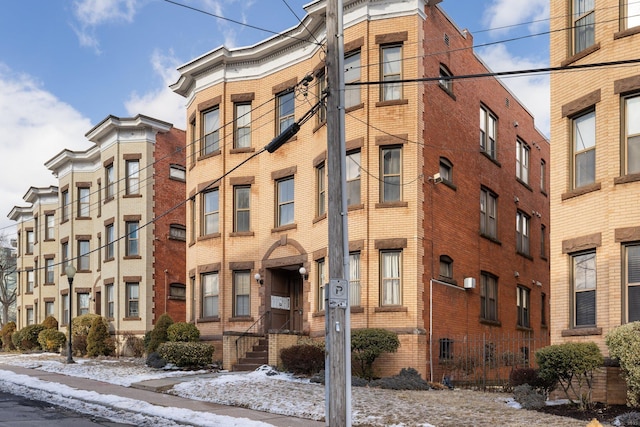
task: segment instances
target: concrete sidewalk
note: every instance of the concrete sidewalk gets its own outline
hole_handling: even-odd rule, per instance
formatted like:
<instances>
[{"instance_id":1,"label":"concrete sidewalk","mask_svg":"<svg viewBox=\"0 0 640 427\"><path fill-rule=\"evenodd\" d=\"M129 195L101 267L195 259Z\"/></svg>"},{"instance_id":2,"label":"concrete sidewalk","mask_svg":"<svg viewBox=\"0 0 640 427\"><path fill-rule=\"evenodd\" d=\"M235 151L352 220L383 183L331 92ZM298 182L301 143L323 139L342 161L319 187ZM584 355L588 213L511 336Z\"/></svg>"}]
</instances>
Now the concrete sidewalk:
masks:
<instances>
[{"instance_id":1,"label":"concrete sidewalk","mask_svg":"<svg viewBox=\"0 0 640 427\"><path fill-rule=\"evenodd\" d=\"M212 413L237 418L245 418L270 424L279 427L320 427L326 425L322 422L276 414L188 399L163 393L171 388L177 383L201 377L211 377L219 374L190 375L184 378L177 377L149 380L134 384L130 387L121 386L84 378L70 376L33 369L10 365L0 364L0 369L36 378L44 381L63 384L79 390L85 390L107 395L114 395L147 402L152 405L181 408L195 411ZM88 398L87 402L100 404L102 403Z\"/></svg>"}]
</instances>

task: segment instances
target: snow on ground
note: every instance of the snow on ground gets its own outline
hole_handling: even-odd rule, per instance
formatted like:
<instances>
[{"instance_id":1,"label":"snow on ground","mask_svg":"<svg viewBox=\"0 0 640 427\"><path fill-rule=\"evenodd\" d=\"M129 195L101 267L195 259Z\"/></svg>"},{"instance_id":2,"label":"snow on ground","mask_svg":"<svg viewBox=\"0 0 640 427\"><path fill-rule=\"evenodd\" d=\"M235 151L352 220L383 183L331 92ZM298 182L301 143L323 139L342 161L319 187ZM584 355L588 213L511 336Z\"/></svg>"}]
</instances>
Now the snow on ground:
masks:
<instances>
[{"instance_id":1,"label":"snow on ground","mask_svg":"<svg viewBox=\"0 0 640 427\"><path fill-rule=\"evenodd\" d=\"M151 369L140 359L75 359L77 363L68 365L59 354L35 354L25 355L0 353L0 364L15 365L126 386L142 381L172 376L183 377L169 392L185 398L241 407L267 412L316 420L324 419L324 386L274 371L267 367L251 373L221 373L214 376L201 377L195 373ZM585 426L581 421L520 409L507 394L477 392L466 390L396 391L354 386L351 396L353 425L421 427L470 425L477 426L511 426L552 425L558 427ZM110 415L96 414L98 406L83 408L68 406L76 403L78 398L86 400L87 392L6 371L0 371L0 388L19 394L15 389L25 388L28 396L106 418L117 419L118 412L125 411L124 421L140 425L172 425L163 420L169 419L179 422L198 420L198 426L235 426L260 427L269 425L260 422L180 409L155 406L148 403L116 396L95 394L91 400L101 404ZM132 419L131 412L136 412L141 419ZM33 388L39 390L34 396Z\"/></svg>"}]
</instances>

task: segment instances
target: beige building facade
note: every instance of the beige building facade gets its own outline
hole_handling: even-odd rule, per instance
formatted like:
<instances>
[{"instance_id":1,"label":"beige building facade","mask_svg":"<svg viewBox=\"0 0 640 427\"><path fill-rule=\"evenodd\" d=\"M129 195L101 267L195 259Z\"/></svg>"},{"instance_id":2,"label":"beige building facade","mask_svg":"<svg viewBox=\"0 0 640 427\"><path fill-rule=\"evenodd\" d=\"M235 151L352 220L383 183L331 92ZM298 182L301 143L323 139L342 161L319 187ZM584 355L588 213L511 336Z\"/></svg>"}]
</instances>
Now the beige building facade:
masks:
<instances>
[{"instance_id":1,"label":"beige building facade","mask_svg":"<svg viewBox=\"0 0 640 427\"><path fill-rule=\"evenodd\" d=\"M640 212L637 208L640 197L640 67L637 63L620 66L605 66L556 72L551 75L551 218L553 225L551 236L551 343L583 341L595 341L606 356L605 336L616 326L640 319ZM567 17L551 20L551 67L574 66L637 59L640 55L640 8L631 0L551 1L551 17ZM625 399L616 386L620 381L619 375L611 375L609 367L599 383L600 394L596 398L614 403Z\"/></svg>"},{"instance_id":2,"label":"beige building facade","mask_svg":"<svg viewBox=\"0 0 640 427\"><path fill-rule=\"evenodd\" d=\"M402 368L415 367L426 379L433 375L434 358L453 358L454 340L443 334L526 332L548 343L547 318L548 272L546 235L538 234L548 226L548 202L546 195L547 170L537 165L548 163L548 141L533 127L533 118L502 85L493 79L468 85L445 80L428 84L394 82L438 75L442 76L487 71L471 50L472 36L456 27L434 1L345 1L345 82L381 82L374 85L350 86L345 89L350 309L351 329L384 328L397 332L401 345L397 354L383 355L376 366L380 375L394 375ZM324 289L328 280L327 199L327 139L324 109L303 120L321 99L326 86L324 75L325 1L308 4L302 25L248 48L213 50L180 67L180 78L171 88L187 100L187 276L187 318L199 327L203 339L213 342L225 368L230 370L244 355L240 342L269 333L270 364L278 358L273 339L290 344L295 341L275 336L284 333L321 339L326 335ZM270 154L262 148L297 120L301 130L278 150ZM438 300L439 313L434 315L437 325L430 326L431 302ZM529 250L530 242L543 242L541 250ZM460 56L443 53L455 47ZM517 166L516 146L522 156ZM435 202L447 209L434 209Z\"/></svg>"},{"instance_id":3,"label":"beige building facade","mask_svg":"<svg viewBox=\"0 0 640 427\"><path fill-rule=\"evenodd\" d=\"M127 333L140 336L152 328L157 317L164 312L172 312L175 321L184 320L185 293L184 274L184 211L175 210L184 199L184 132L163 121L140 115L132 118L109 116L85 135L92 144L86 151L63 150L44 164L58 178L58 186L45 189L31 188L24 197L30 207L15 207L9 217L18 223L18 265L19 271L18 328L42 321L48 315L54 316L62 327L68 325L69 313L73 317L90 313L102 315L109 321L112 334L121 339ZM71 293L64 269L71 264L76 270ZM172 211L177 211L171 223L163 223L160 216L170 215ZM156 196L156 192L164 192L164 198ZM158 258L160 244L164 255Z\"/></svg>"}]
</instances>

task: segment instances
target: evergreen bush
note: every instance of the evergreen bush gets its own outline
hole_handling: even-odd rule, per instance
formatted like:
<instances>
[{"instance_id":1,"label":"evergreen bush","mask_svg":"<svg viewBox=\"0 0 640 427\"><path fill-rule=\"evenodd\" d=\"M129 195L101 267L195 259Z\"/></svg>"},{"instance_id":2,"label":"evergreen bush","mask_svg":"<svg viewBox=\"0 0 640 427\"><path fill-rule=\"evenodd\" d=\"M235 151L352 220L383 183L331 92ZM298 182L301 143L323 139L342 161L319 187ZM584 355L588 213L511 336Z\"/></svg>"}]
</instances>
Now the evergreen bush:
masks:
<instances>
[{"instance_id":1,"label":"evergreen bush","mask_svg":"<svg viewBox=\"0 0 640 427\"><path fill-rule=\"evenodd\" d=\"M378 357L383 353L391 353L396 352L400 344L397 334L387 330L379 328L369 328L352 331L351 344L352 356L357 368L357 372L363 377L368 380L372 380L374 375L373 368L373 364Z\"/></svg>"},{"instance_id":2,"label":"evergreen bush","mask_svg":"<svg viewBox=\"0 0 640 427\"><path fill-rule=\"evenodd\" d=\"M317 345L305 344L299 344L281 350L280 355L284 369L297 375L312 375L317 373L324 369L325 357L325 352L323 348Z\"/></svg>"},{"instance_id":3,"label":"evergreen bush","mask_svg":"<svg viewBox=\"0 0 640 427\"><path fill-rule=\"evenodd\" d=\"M16 349L16 348L12 340L12 336L16 331L17 327L15 322L12 321L5 324L0 331L0 335L2 342L2 347L3 351L11 351Z\"/></svg>"},{"instance_id":4,"label":"evergreen bush","mask_svg":"<svg viewBox=\"0 0 640 427\"><path fill-rule=\"evenodd\" d=\"M194 324L185 322L177 322L170 325L167 329L167 335L168 341L175 342L198 342L200 339L200 332Z\"/></svg>"},{"instance_id":5,"label":"evergreen bush","mask_svg":"<svg viewBox=\"0 0 640 427\"><path fill-rule=\"evenodd\" d=\"M110 336L108 329L108 324L105 318L98 316L93 321L87 336L87 354L89 357L108 356L115 354L115 345L113 340Z\"/></svg>"},{"instance_id":6,"label":"evergreen bush","mask_svg":"<svg viewBox=\"0 0 640 427\"><path fill-rule=\"evenodd\" d=\"M66 337L64 333L52 328L46 328L39 333L38 338L38 342L40 346L44 351L53 352L59 352L66 342Z\"/></svg>"},{"instance_id":7,"label":"evergreen bush","mask_svg":"<svg viewBox=\"0 0 640 427\"><path fill-rule=\"evenodd\" d=\"M49 329L53 329L57 330L59 325L57 320L52 316L47 316L43 322L42 321L42 325Z\"/></svg>"},{"instance_id":8,"label":"evergreen bush","mask_svg":"<svg viewBox=\"0 0 640 427\"><path fill-rule=\"evenodd\" d=\"M173 321L169 315L165 313L159 317L153 330L151 331L149 344L147 348L147 352L150 353L157 351L160 345L168 341L168 335L167 331L169 327L173 324Z\"/></svg>"},{"instance_id":9,"label":"evergreen bush","mask_svg":"<svg viewBox=\"0 0 640 427\"><path fill-rule=\"evenodd\" d=\"M546 381L559 383L566 396L573 404L577 404L582 409L586 409L592 405L591 397L592 395L594 371L603 364L604 359L597 345L592 342L571 342L548 346L538 350L535 355L539 368L538 375Z\"/></svg>"},{"instance_id":10,"label":"evergreen bush","mask_svg":"<svg viewBox=\"0 0 640 427\"><path fill-rule=\"evenodd\" d=\"M14 333L12 337L13 342L17 349L21 351L39 350L41 349L40 345L38 341L38 337L41 332L47 328L40 324L35 324L33 325L29 325Z\"/></svg>"},{"instance_id":11,"label":"evergreen bush","mask_svg":"<svg viewBox=\"0 0 640 427\"><path fill-rule=\"evenodd\" d=\"M627 384L627 401L628 405L636 407L640 406L640 322L631 322L615 328L607 335L605 341L609 350L610 356L618 360Z\"/></svg>"},{"instance_id":12,"label":"evergreen bush","mask_svg":"<svg viewBox=\"0 0 640 427\"><path fill-rule=\"evenodd\" d=\"M180 367L196 368L209 366L212 362L214 348L212 345L200 342L165 342L159 345L157 353L160 357L168 362Z\"/></svg>"}]
</instances>

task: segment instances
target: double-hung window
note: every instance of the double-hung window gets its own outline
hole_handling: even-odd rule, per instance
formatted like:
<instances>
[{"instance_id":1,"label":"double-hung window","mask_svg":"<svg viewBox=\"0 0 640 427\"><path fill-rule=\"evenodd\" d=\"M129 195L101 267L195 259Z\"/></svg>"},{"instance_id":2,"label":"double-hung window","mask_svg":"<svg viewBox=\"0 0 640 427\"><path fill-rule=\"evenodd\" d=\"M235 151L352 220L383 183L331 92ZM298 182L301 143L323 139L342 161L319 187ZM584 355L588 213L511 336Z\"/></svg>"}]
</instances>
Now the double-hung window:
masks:
<instances>
[{"instance_id":1,"label":"double-hung window","mask_svg":"<svg viewBox=\"0 0 640 427\"><path fill-rule=\"evenodd\" d=\"M573 0L573 12L572 16L573 28L573 41L574 49L573 53L576 54L595 44L595 0Z\"/></svg>"},{"instance_id":2,"label":"double-hung window","mask_svg":"<svg viewBox=\"0 0 640 427\"><path fill-rule=\"evenodd\" d=\"M640 244L639 244L625 246L625 261L626 285L627 293L626 297L627 301L626 314L627 322L634 322L640 320Z\"/></svg>"},{"instance_id":3,"label":"double-hung window","mask_svg":"<svg viewBox=\"0 0 640 427\"><path fill-rule=\"evenodd\" d=\"M353 152L347 153L346 160L346 179L347 201L348 206L359 205L361 204L361 151L355 151Z\"/></svg>"},{"instance_id":4,"label":"double-hung window","mask_svg":"<svg viewBox=\"0 0 640 427\"><path fill-rule=\"evenodd\" d=\"M277 203L276 210L276 227L278 227L294 223L294 178L291 176L277 181L276 184L276 199Z\"/></svg>"},{"instance_id":5,"label":"double-hung window","mask_svg":"<svg viewBox=\"0 0 640 427\"><path fill-rule=\"evenodd\" d=\"M381 47L381 81L385 82L381 85L381 101L399 100L402 99L402 84L397 81L402 80L402 45L385 45Z\"/></svg>"},{"instance_id":6,"label":"double-hung window","mask_svg":"<svg viewBox=\"0 0 640 427\"><path fill-rule=\"evenodd\" d=\"M214 189L203 194L203 235L211 235L219 232L219 189Z\"/></svg>"},{"instance_id":7,"label":"double-hung window","mask_svg":"<svg viewBox=\"0 0 640 427\"><path fill-rule=\"evenodd\" d=\"M497 238L497 195L487 189L481 189L480 202L480 230L482 235L493 238Z\"/></svg>"},{"instance_id":8,"label":"double-hung window","mask_svg":"<svg viewBox=\"0 0 640 427\"><path fill-rule=\"evenodd\" d=\"M77 260L78 264L77 269L80 271L86 271L90 270L90 244L89 240L78 240L78 258Z\"/></svg>"},{"instance_id":9,"label":"double-hung window","mask_svg":"<svg viewBox=\"0 0 640 427\"><path fill-rule=\"evenodd\" d=\"M498 321L498 312L497 308L498 300L498 285L497 278L494 276L483 272L481 275L481 284L480 288L481 298L480 315L481 319L492 321Z\"/></svg>"},{"instance_id":10,"label":"double-hung window","mask_svg":"<svg viewBox=\"0 0 640 427\"><path fill-rule=\"evenodd\" d=\"M78 303L77 315L81 316L89 313L90 298L90 294L88 293L78 293L77 296L77 305Z\"/></svg>"},{"instance_id":11,"label":"double-hung window","mask_svg":"<svg viewBox=\"0 0 640 427\"><path fill-rule=\"evenodd\" d=\"M402 147L398 146L385 146L381 148L381 174L382 178L381 193L381 202L393 202L400 201L402 197Z\"/></svg>"},{"instance_id":12,"label":"double-hung window","mask_svg":"<svg viewBox=\"0 0 640 427\"><path fill-rule=\"evenodd\" d=\"M35 285L35 271L32 269L26 271L27 275L26 274L27 278L26 288L25 292L28 293L32 293L34 289Z\"/></svg>"},{"instance_id":13,"label":"double-hung window","mask_svg":"<svg viewBox=\"0 0 640 427\"><path fill-rule=\"evenodd\" d=\"M234 232L246 232L250 231L250 210L251 188L250 186L234 186Z\"/></svg>"},{"instance_id":14,"label":"double-hung window","mask_svg":"<svg viewBox=\"0 0 640 427\"><path fill-rule=\"evenodd\" d=\"M129 282L126 285L126 317L131 318L137 318L140 316L139 311L139 283Z\"/></svg>"},{"instance_id":15,"label":"double-hung window","mask_svg":"<svg viewBox=\"0 0 640 427\"><path fill-rule=\"evenodd\" d=\"M350 306L361 306L361 273L360 252L354 252L349 254L349 300Z\"/></svg>"},{"instance_id":16,"label":"double-hung window","mask_svg":"<svg viewBox=\"0 0 640 427\"><path fill-rule=\"evenodd\" d=\"M516 177L525 184L529 184L529 169L530 147L523 141L517 138L516 147Z\"/></svg>"},{"instance_id":17,"label":"double-hung window","mask_svg":"<svg viewBox=\"0 0 640 427\"><path fill-rule=\"evenodd\" d=\"M325 259L323 258L316 261L316 266L318 289L317 299L318 301L317 308L318 306L318 311L324 311L326 307L325 306L325 299L326 297L325 292L327 281L326 270L326 266Z\"/></svg>"},{"instance_id":18,"label":"double-hung window","mask_svg":"<svg viewBox=\"0 0 640 427\"><path fill-rule=\"evenodd\" d=\"M596 254L594 250L589 252L577 254L572 256L573 275L574 309L574 316L573 323L576 327L596 325Z\"/></svg>"},{"instance_id":19,"label":"double-hung window","mask_svg":"<svg viewBox=\"0 0 640 427\"><path fill-rule=\"evenodd\" d=\"M440 157L439 164L439 171L441 179L449 183L453 183L453 166L451 162L447 159L443 157Z\"/></svg>"},{"instance_id":20,"label":"double-hung window","mask_svg":"<svg viewBox=\"0 0 640 427\"><path fill-rule=\"evenodd\" d=\"M69 313L69 295L67 294L62 296L62 322L60 322L64 325L68 325Z\"/></svg>"},{"instance_id":21,"label":"double-hung window","mask_svg":"<svg viewBox=\"0 0 640 427\"><path fill-rule=\"evenodd\" d=\"M625 126L625 139L624 143L625 151L624 155L626 162L626 174L633 174L640 173L640 95L635 94L635 96L624 98ZM640 1L638 1L637 5L640 5Z\"/></svg>"},{"instance_id":22,"label":"double-hung window","mask_svg":"<svg viewBox=\"0 0 640 427\"><path fill-rule=\"evenodd\" d=\"M321 216L327 213L327 208L326 180L326 168L324 162L316 166L316 185L317 189L316 212L316 216Z\"/></svg>"},{"instance_id":23,"label":"double-hung window","mask_svg":"<svg viewBox=\"0 0 640 427\"><path fill-rule=\"evenodd\" d=\"M26 253L29 254L34 254L35 235L33 230L27 230L26 233Z\"/></svg>"},{"instance_id":24,"label":"double-hung window","mask_svg":"<svg viewBox=\"0 0 640 427\"><path fill-rule=\"evenodd\" d=\"M636 0L624 0L623 5L623 22L622 29L628 29L640 26L640 3Z\"/></svg>"},{"instance_id":25,"label":"double-hung window","mask_svg":"<svg viewBox=\"0 0 640 427\"><path fill-rule=\"evenodd\" d=\"M210 273L201 274L201 284L202 306L201 312L203 318L218 317L219 313L219 307L218 303L219 293L219 283L218 272L214 272Z\"/></svg>"},{"instance_id":26,"label":"double-hung window","mask_svg":"<svg viewBox=\"0 0 640 427\"><path fill-rule=\"evenodd\" d=\"M402 305L402 291L401 276L402 250L385 250L380 253L381 270L381 275L380 279L381 283L381 306Z\"/></svg>"},{"instance_id":27,"label":"double-hung window","mask_svg":"<svg viewBox=\"0 0 640 427\"><path fill-rule=\"evenodd\" d=\"M344 62L345 72L344 79L345 83L354 83L360 81L361 71L361 55L359 50L345 55ZM359 85L345 86L345 108L353 107L359 105L361 102L361 90Z\"/></svg>"},{"instance_id":28,"label":"double-hung window","mask_svg":"<svg viewBox=\"0 0 640 427\"><path fill-rule=\"evenodd\" d=\"M201 155L204 156L211 154L219 150L219 133L220 121L219 108L217 107L207 111L202 114L203 124L203 134Z\"/></svg>"},{"instance_id":29,"label":"double-hung window","mask_svg":"<svg viewBox=\"0 0 640 427\"><path fill-rule=\"evenodd\" d=\"M326 73L325 73L324 69L316 75L317 82L318 80L316 91L316 98L319 102L325 94L327 87ZM318 109L317 120L317 124L319 125L326 123L327 117L326 99Z\"/></svg>"},{"instance_id":30,"label":"double-hung window","mask_svg":"<svg viewBox=\"0 0 640 427\"><path fill-rule=\"evenodd\" d=\"M520 211L517 211L516 216L516 248L518 253L529 256L530 250L529 252L530 243L530 219L527 215Z\"/></svg>"},{"instance_id":31,"label":"double-hung window","mask_svg":"<svg viewBox=\"0 0 640 427\"><path fill-rule=\"evenodd\" d=\"M61 244L61 271L65 270L69 262L69 246L68 242L65 242Z\"/></svg>"},{"instance_id":32,"label":"double-hung window","mask_svg":"<svg viewBox=\"0 0 640 427\"><path fill-rule=\"evenodd\" d=\"M294 123L295 117L295 97L293 91L287 91L278 95L277 96L277 128L276 130L278 135Z\"/></svg>"},{"instance_id":33,"label":"double-hung window","mask_svg":"<svg viewBox=\"0 0 640 427\"><path fill-rule=\"evenodd\" d=\"M55 218L53 214L46 214L45 217L45 240L53 240L55 237Z\"/></svg>"},{"instance_id":34,"label":"double-hung window","mask_svg":"<svg viewBox=\"0 0 640 427\"><path fill-rule=\"evenodd\" d=\"M497 119L495 115L483 106L481 106L479 115L480 121L480 143L481 151L493 159L496 159L496 149L497 127Z\"/></svg>"},{"instance_id":35,"label":"double-hung window","mask_svg":"<svg viewBox=\"0 0 640 427\"><path fill-rule=\"evenodd\" d=\"M250 316L251 309L250 304L250 285L251 281L250 276L250 271L235 271L233 276L234 296L234 317L245 317Z\"/></svg>"},{"instance_id":36,"label":"double-hung window","mask_svg":"<svg viewBox=\"0 0 640 427\"><path fill-rule=\"evenodd\" d=\"M251 147L251 103L235 103L235 129L234 148L238 149Z\"/></svg>"},{"instance_id":37,"label":"double-hung window","mask_svg":"<svg viewBox=\"0 0 640 427\"><path fill-rule=\"evenodd\" d=\"M105 244L105 260L110 260L114 258L115 254L115 237L114 224L110 224L105 227L106 246Z\"/></svg>"},{"instance_id":38,"label":"double-hung window","mask_svg":"<svg viewBox=\"0 0 640 427\"><path fill-rule=\"evenodd\" d=\"M105 202L115 197L115 175L113 162L105 167Z\"/></svg>"},{"instance_id":39,"label":"double-hung window","mask_svg":"<svg viewBox=\"0 0 640 427\"><path fill-rule=\"evenodd\" d=\"M547 189L546 180L546 164L545 160L541 160L540 167L540 189L541 191L546 193Z\"/></svg>"},{"instance_id":40,"label":"double-hung window","mask_svg":"<svg viewBox=\"0 0 640 427\"><path fill-rule=\"evenodd\" d=\"M127 231L126 240L126 256L140 256L140 247L139 242L140 240L139 223L138 221L127 221L126 224L126 233Z\"/></svg>"},{"instance_id":41,"label":"double-hung window","mask_svg":"<svg viewBox=\"0 0 640 427\"><path fill-rule=\"evenodd\" d=\"M45 261L45 283L48 284L53 284L54 282L54 259L52 258L47 258Z\"/></svg>"},{"instance_id":42,"label":"double-hung window","mask_svg":"<svg viewBox=\"0 0 640 427\"><path fill-rule=\"evenodd\" d=\"M447 255L441 255L439 261L439 276L446 279L451 280L453 279L453 259Z\"/></svg>"},{"instance_id":43,"label":"double-hung window","mask_svg":"<svg viewBox=\"0 0 640 427\"><path fill-rule=\"evenodd\" d=\"M68 190L66 190L61 192L61 221L63 222L68 220L69 218L69 203L70 203Z\"/></svg>"},{"instance_id":44,"label":"double-hung window","mask_svg":"<svg viewBox=\"0 0 640 427\"><path fill-rule=\"evenodd\" d=\"M573 183L575 189L595 182L596 162L596 120L595 111L592 111L573 119Z\"/></svg>"},{"instance_id":45,"label":"double-hung window","mask_svg":"<svg viewBox=\"0 0 640 427\"><path fill-rule=\"evenodd\" d=\"M86 187L78 187L78 205L77 216L80 218L88 218L90 215L90 188Z\"/></svg>"},{"instance_id":46,"label":"double-hung window","mask_svg":"<svg viewBox=\"0 0 640 427\"><path fill-rule=\"evenodd\" d=\"M517 325L521 327L528 328L530 327L530 290L527 288L518 285L517 290Z\"/></svg>"},{"instance_id":47,"label":"double-hung window","mask_svg":"<svg viewBox=\"0 0 640 427\"><path fill-rule=\"evenodd\" d=\"M105 293L106 305L106 314L108 319L113 319L114 317L114 306L115 302L114 297L114 284L104 286L106 291Z\"/></svg>"},{"instance_id":48,"label":"double-hung window","mask_svg":"<svg viewBox=\"0 0 640 427\"><path fill-rule=\"evenodd\" d=\"M140 165L139 160L127 160L126 163L126 195L134 195L139 194L140 190Z\"/></svg>"}]
</instances>

